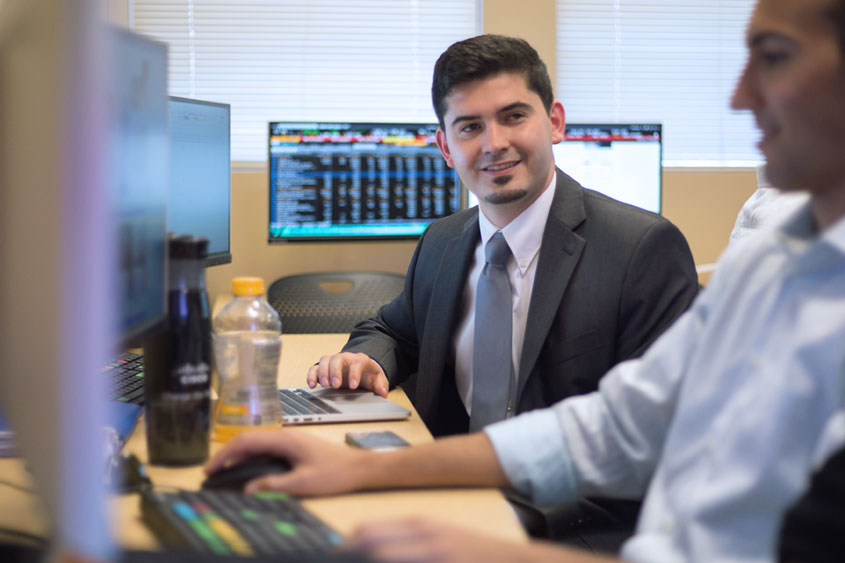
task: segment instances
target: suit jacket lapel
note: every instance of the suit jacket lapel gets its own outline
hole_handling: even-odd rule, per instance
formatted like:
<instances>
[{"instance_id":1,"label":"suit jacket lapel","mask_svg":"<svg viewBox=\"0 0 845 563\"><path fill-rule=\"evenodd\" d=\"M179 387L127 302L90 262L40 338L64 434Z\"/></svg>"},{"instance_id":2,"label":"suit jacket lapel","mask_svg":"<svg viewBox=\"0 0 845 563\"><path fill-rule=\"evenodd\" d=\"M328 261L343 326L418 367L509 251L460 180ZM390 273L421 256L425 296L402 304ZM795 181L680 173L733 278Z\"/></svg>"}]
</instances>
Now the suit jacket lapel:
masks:
<instances>
[{"instance_id":1,"label":"suit jacket lapel","mask_svg":"<svg viewBox=\"0 0 845 563\"><path fill-rule=\"evenodd\" d=\"M451 345L454 325L460 307L464 286L476 245L480 236L477 215L473 215L462 227L457 235L447 244L434 279L429 306L426 317L426 326L420 349L419 364L420 380L427 382L417 389L417 402L420 406L436 402L440 392L440 385Z\"/></svg>"},{"instance_id":2,"label":"suit jacket lapel","mask_svg":"<svg viewBox=\"0 0 845 563\"><path fill-rule=\"evenodd\" d=\"M573 231L586 219L581 185L557 168L556 191L543 236L529 309L519 370L517 400L521 395L527 380L534 368L554 317L558 314L560 302L582 253L586 241Z\"/></svg>"}]
</instances>

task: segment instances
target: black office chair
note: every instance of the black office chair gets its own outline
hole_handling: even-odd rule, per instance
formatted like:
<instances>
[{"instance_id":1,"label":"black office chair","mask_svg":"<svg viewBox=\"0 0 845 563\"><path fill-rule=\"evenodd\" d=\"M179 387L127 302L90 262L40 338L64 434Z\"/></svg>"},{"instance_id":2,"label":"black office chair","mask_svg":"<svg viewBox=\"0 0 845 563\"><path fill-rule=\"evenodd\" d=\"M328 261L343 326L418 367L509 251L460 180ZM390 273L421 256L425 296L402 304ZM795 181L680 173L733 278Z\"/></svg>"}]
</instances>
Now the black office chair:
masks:
<instances>
[{"instance_id":1,"label":"black office chair","mask_svg":"<svg viewBox=\"0 0 845 563\"><path fill-rule=\"evenodd\" d=\"M268 301L278 312L282 321L282 333L349 333L358 322L375 315L379 308L396 297L403 290L405 275L381 272L322 272L293 275L279 278L270 285L267 294Z\"/></svg>"}]
</instances>

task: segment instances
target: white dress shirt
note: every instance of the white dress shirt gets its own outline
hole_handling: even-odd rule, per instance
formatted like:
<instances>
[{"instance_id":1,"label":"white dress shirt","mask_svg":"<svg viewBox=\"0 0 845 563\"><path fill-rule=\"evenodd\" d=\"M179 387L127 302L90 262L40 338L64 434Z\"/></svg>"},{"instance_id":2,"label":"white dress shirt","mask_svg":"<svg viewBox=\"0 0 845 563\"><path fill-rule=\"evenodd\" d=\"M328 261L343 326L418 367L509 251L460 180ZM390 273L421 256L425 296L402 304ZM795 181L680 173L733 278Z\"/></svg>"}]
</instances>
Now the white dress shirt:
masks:
<instances>
[{"instance_id":1,"label":"white dress shirt","mask_svg":"<svg viewBox=\"0 0 845 563\"><path fill-rule=\"evenodd\" d=\"M530 206L501 230L512 254L506 267L513 293L512 356L514 378L518 377L518 368L522 350L527 317L543 233L554 196L556 183L556 172L550 184ZM486 218L479 207L480 242L476 247L473 260L465 286L461 302L463 307L453 342L453 350L455 354L455 374L458 393L468 413L471 414L472 392L472 375L476 286L485 262L485 245L499 229ZM509 415L513 413L513 405L509 405Z\"/></svg>"},{"instance_id":2,"label":"white dress shirt","mask_svg":"<svg viewBox=\"0 0 845 563\"><path fill-rule=\"evenodd\" d=\"M809 206L804 206L782 228L727 250L711 282L689 310L641 358L621 363L602 379L599 390L486 428L512 486L540 503L557 503L592 494L635 497L646 494L636 533L623 547L622 557L636 561L767 561L773 559L781 516L806 485L810 471L845 440L843 393L845 377L845 218L817 236Z\"/></svg>"},{"instance_id":3,"label":"white dress shirt","mask_svg":"<svg viewBox=\"0 0 845 563\"><path fill-rule=\"evenodd\" d=\"M733 245L763 229L773 229L785 221L788 216L808 201L810 195L804 191L794 192L784 192L771 185L768 180L765 173L765 164L760 164L756 169L758 185L757 189L743 205L739 212L733 229L730 235L729 245Z\"/></svg>"}]
</instances>

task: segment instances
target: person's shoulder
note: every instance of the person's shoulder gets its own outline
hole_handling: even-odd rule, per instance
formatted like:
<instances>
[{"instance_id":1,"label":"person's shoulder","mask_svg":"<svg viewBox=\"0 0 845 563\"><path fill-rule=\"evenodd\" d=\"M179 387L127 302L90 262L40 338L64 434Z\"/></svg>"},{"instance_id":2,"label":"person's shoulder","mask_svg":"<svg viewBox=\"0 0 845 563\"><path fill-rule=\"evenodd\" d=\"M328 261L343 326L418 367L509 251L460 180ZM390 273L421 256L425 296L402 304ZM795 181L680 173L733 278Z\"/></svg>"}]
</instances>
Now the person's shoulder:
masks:
<instances>
[{"instance_id":1,"label":"person's shoulder","mask_svg":"<svg viewBox=\"0 0 845 563\"><path fill-rule=\"evenodd\" d=\"M582 187L585 215L585 229L595 236L602 236L618 240L622 244L634 244L645 236L654 237L658 240L675 239L684 239L678 228L666 218L658 214L615 199L589 188Z\"/></svg>"},{"instance_id":2,"label":"person's shoulder","mask_svg":"<svg viewBox=\"0 0 845 563\"><path fill-rule=\"evenodd\" d=\"M771 270L761 267L762 263L771 257L780 254L779 247L777 229L773 228L755 231L752 235L740 240L738 244L730 244L723 250L716 263L715 270L707 284L708 288L717 287L754 286L759 283L764 283L771 277Z\"/></svg>"},{"instance_id":3,"label":"person's shoulder","mask_svg":"<svg viewBox=\"0 0 845 563\"><path fill-rule=\"evenodd\" d=\"M594 190L585 187L581 187L584 195L585 207L589 216L615 221L624 220L638 225L649 226L658 223L670 223L666 218L656 213L647 210L621 201Z\"/></svg>"},{"instance_id":4,"label":"person's shoulder","mask_svg":"<svg viewBox=\"0 0 845 563\"><path fill-rule=\"evenodd\" d=\"M657 214L613 198L605 194L582 185L576 180L558 168L557 173L557 191L553 208L557 208L552 212L573 217L573 208L584 209L576 212L576 216L582 213L581 217L589 223L607 223L611 226L620 222L645 227L660 223L670 223L664 218Z\"/></svg>"},{"instance_id":5,"label":"person's shoulder","mask_svg":"<svg viewBox=\"0 0 845 563\"><path fill-rule=\"evenodd\" d=\"M457 211L452 214L434 221L426 229L425 236L427 240L443 237L452 237L460 234L466 228L470 227L477 221L478 213L478 209L475 205L474 207Z\"/></svg>"}]
</instances>

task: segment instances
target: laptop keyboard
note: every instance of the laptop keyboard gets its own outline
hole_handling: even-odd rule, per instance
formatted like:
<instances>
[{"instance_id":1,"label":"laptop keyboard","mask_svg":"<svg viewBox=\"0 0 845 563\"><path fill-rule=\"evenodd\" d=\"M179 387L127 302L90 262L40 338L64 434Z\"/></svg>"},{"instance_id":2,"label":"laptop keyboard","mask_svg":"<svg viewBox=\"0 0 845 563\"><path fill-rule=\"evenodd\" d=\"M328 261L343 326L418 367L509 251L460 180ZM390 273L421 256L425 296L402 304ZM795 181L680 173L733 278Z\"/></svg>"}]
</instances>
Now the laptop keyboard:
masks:
<instances>
[{"instance_id":1,"label":"laptop keyboard","mask_svg":"<svg viewBox=\"0 0 845 563\"><path fill-rule=\"evenodd\" d=\"M143 355L127 352L122 354L113 362L105 366L102 371L107 375L108 383L107 399L109 400L140 404L144 402L144 372Z\"/></svg>"},{"instance_id":2,"label":"laptop keyboard","mask_svg":"<svg viewBox=\"0 0 845 563\"><path fill-rule=\"evenodd\" d=\"M301 389L279 389L280 398L282 403L282 412L286 414L318 414L336 413L341 412L324 401Z\"/></svg>"},{"instance_id":3,"label":"laptop keyboard","mask_svg":"<svg viewBox=\"0 0 845 563\"><path fill-rule=\"evenodd\" d=\"M294 553L331 553L342 541L342 537L302 506L298 500L284 493L264 492L249 495L237 492L203 490L199 491L147 491L141 494L142 519L153 532L168 548L186 548L219 555L252 555Z\"/></svg>"}]
</instances>

